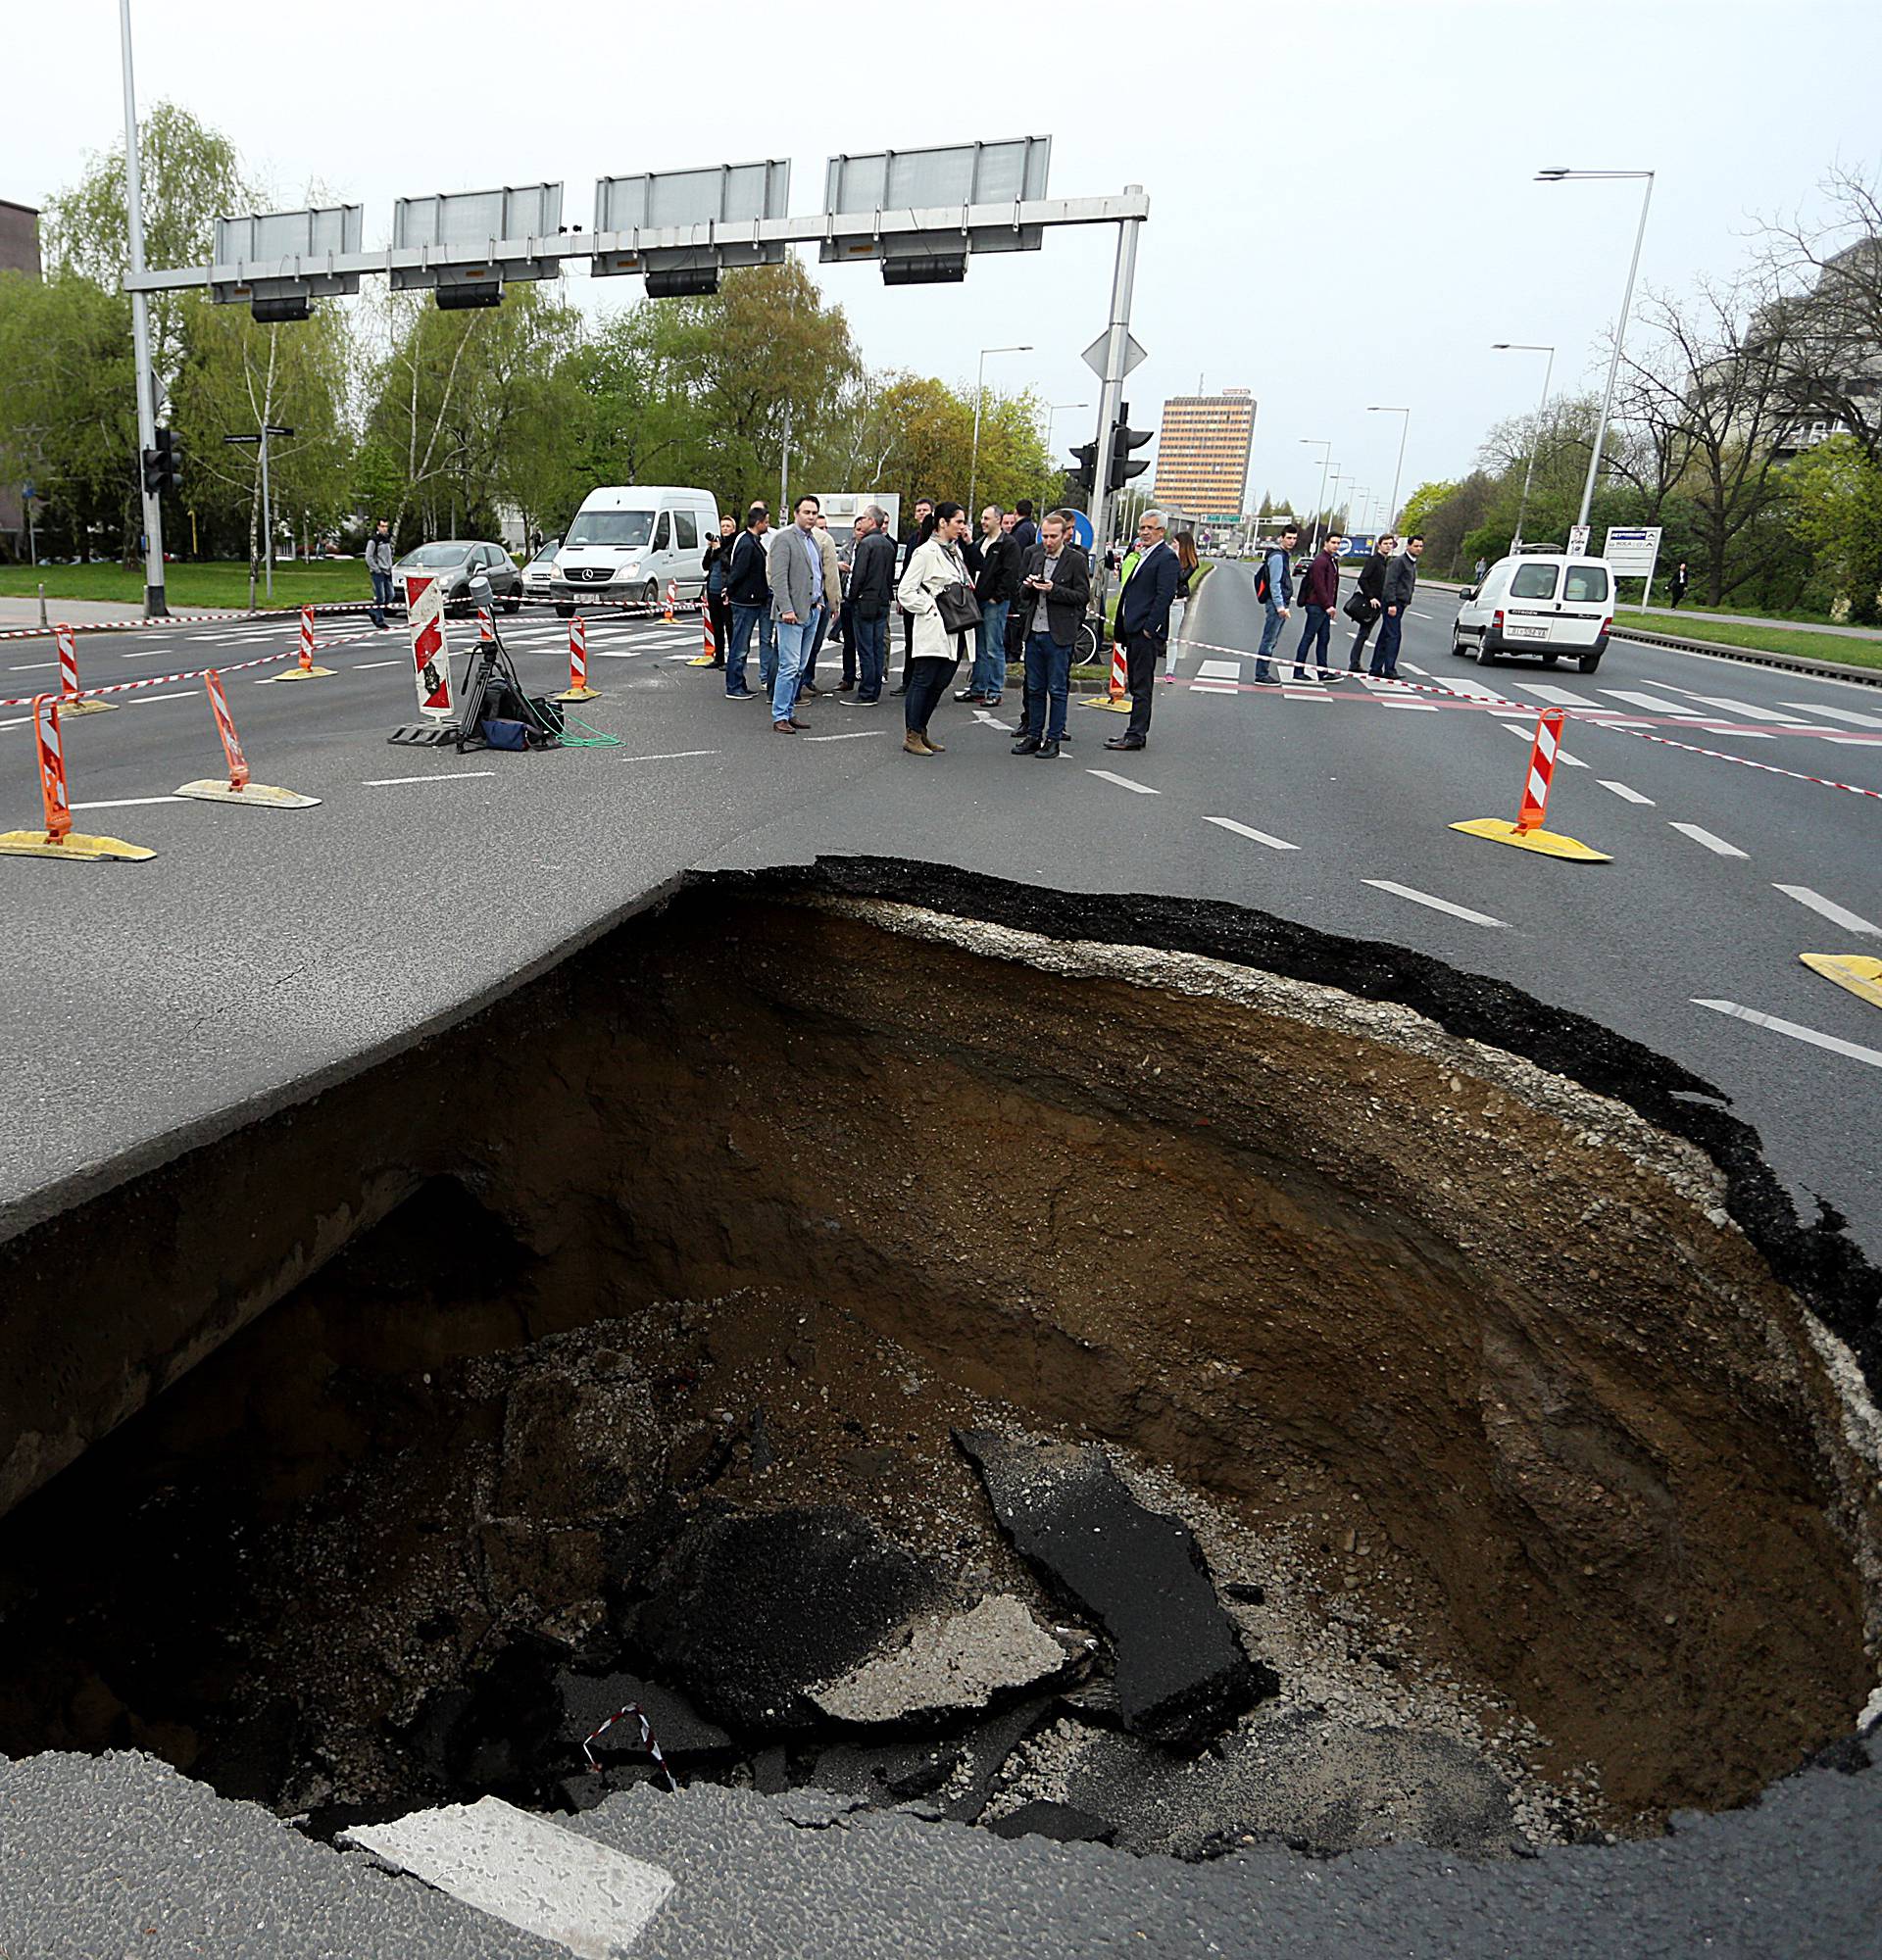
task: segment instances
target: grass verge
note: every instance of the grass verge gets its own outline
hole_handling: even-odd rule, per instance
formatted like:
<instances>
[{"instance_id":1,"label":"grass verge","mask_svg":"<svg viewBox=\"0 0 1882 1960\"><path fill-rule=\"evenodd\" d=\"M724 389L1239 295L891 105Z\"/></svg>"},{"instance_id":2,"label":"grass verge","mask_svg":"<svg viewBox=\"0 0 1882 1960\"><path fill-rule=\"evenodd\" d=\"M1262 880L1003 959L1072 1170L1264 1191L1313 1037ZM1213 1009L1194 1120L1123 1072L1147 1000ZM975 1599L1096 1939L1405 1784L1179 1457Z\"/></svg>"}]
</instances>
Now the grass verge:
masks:
<instances>
[{"instance_id":1,"label":"grass verge","mask_svg":"<svg viewBox=\"0 0 1882 1960\"><path fill-rule=\"evenodd\" d=\"M115 564L83 564L0 566L0 595L31 598L43 582L47 598L124 604L131 612L142 608L145 574L141 563L127 571ZM275 566L272 605L283 607L369 599L371 583L362 561L316 561ZM166 567L166 598L173 610L246 608L248 601L248 567L245 562L173 563ZM257 581L258 604L266 605L261 579Z\"/></svg>"},{"instance_id":2,"label":"grass verge","mask_svg":"<svg viewBox=\"0 0 1882 1960\"><path fill-rule=\"evenodd\" d=\"M1685 639L1797 657L1863 668L1882 668L1882 642L1867 642L1799 629L1751 626L1725 623L1682 612L1676 622L1659 614L1622 610L1615 614L1616 625Z\"/></svg>"}]
</instances>

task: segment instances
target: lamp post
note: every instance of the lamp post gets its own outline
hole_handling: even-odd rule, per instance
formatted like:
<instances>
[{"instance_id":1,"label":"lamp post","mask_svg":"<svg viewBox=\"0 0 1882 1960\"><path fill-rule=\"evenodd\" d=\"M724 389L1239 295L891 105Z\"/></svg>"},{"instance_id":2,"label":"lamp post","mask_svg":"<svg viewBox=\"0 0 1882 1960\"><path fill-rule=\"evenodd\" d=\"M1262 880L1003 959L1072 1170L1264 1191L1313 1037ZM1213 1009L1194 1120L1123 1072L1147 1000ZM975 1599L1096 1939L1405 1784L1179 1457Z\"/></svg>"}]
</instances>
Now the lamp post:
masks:
<instances>
[{"instance_id":1,"label":"lamp post","mask_svg":"<svg viewBox=\"0 0 1882 1960\"><path fill-rule=\"evenodd\" d=\"M1054 429L1057 414L1063 411L1085 409L1091 406L1088 402L1065 403L1066 404L1048 405L1049 412L1047 444L1049 463L1055 451Z\"/></svg>"},{"instance_id":2,"label":"lamp post","mask_svg":"<svg viewBox=\"0 0 1882 1960\"><path fill-rule=\"evenodd\" d=\"M1605 438L1644 236L1655 176L1653 171L1627 171L1611 172L1554 169L1537 172L1536 181L1645 179L1645 190L1619 316L1614 329L1613 346L1576 527L1585 532L1589 524L1592 500L1599 472Z\"/></svg>"},{"instance_id":3,"label":"lamp post","mask_svg":"<svg viewBox=\"0 0 1882 1960\"><path fill-rule=\"evenodd\" d=\"M1544 381L1538 411L1537 442L1531 444L1526 464L1515 536L1511 547L1512 553L1522 544L1527 501L1530 490L1536 447L1540 442L1541 420L1546 412L1552 377L1555 347L1550 345L1523 343L1492 343L1493 351L1543 351L1547 356Z\"/></svg>"},{"instance_id":4,"label":"lamp post","mask_svg":"<svg viewBox=\"0 0 1882 1960\"><path fill-rule=\"evenodd\" d=\"M266 597L272 602L272 503L269 470L270 437L290 437L296 432L292 427L263 423L257 433L226 435L223 443L233 446L259 446L263 518ZM254 611L254 568L251 561L250 575L250 610Z\"/></svg>"},{"instance_id":5,"label":"lamp post","mask_svg":"<svg viewBox=\"0 0 1882 1960\"><path fill-rule=\"evenodd\" d=\"M1338 487L1344 471L1343 466L1334 468L1328 477L1325 495L1325 507L1328 516L1327 532L1330 537L1338 528L1332 523L1331 515L1337 506L1338 498Z\"/></svg>"},{"instance_id":6,"label":"lamp post","mask_svg":"<svg viewBox=\"0 0 1882 1960\"><path fill-rule=\"evenodd\" d=\"M1322 472L1315 510L1313 528L1313 540L1310 552L1317 552L1320 523L1320 514L1324 507L1327 468L1330 458L1330 439L1316 439L1303 438L1299 440L1303 446L1316 446L1322 449Z\"/></svg>"},{"instance_id":7,"label":"lamp post","mask_svg":"<svg viewBox=\"0 0 1882 1960\"><path fill-rule=\"evenodd\" d=\"M1409 427L1410 410L1406 408L1372 406L1367 409L1366 413L1392 413L1401 415L1404 418L1395 473L1391 504L1384 521L1389 525L1396 523L1404 456Z\"/></svg>"},{"instance_id":8,"label":"lamp post","mask_svg":"<svg viewBox=\"0 0 1882 1960\"><path fill-rule=\"evenodd\" d=\"M977 451L980 430L985 360L989 354L1024 351L1032 351L1030 343L1013 346L980 349L977 367L972 444L970 462L969 493L967 504L970 521L975 520L974 506L977 483Z\"/></svg>"},{"instance_id":9,"label":"lamp post","mask_svg":"<svg viewBox=\"0 0 1882 1960\"><path fill-rule=\"evenodd\" d=\"M140 276L145 271L139 150L133 74L129 0L121 0L121 45L125 122L125 185L129 271ZM155 385L150 347L148 296L141 290L131 291L140 480L143 472L143 454L155 448ZM146 487L142 492L146 575L145 617L167 617L160 495Z\"/></svg>"}]
</instances>

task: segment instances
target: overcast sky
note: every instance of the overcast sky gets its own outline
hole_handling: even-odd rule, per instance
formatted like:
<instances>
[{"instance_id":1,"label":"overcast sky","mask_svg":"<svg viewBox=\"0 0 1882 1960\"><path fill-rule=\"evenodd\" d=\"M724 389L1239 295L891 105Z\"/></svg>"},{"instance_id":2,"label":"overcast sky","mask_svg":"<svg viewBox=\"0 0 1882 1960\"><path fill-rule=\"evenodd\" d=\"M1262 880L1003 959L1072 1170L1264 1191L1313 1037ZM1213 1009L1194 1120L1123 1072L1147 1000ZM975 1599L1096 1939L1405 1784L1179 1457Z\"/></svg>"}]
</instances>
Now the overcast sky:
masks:
<instances>
[{"instance_id":1,"label":"overcast sky","mask_svg":"<svg viewBox=\"0 0 1882 1960\"><path fill-rule=\"evenodd\" d=\"M1730 0L1447 0L1420 6L1350 4L1020 7L664 5L402 0L272 10L244 0L133 0L139 106L170 97L235 140L250 171L294 207L312 180L364 211L368 245L384 243L396 196L562 179L567 217L589 221L595 177L777 157L793 164L793 211L818 210L826 155L1034 134L1053 137L1049 195L1099 196L1139 181L1149 194L1132 328L1150 355L1126 388L1136 426L1152 426L1166 395L1245 385L1260 401L1251 484L1309 503L1319 478L1301 438L1331 438L1334 463L1382 497L1391 488L1399 418L1364 414L1372 402L1412 409L1404 486L1464 471L1486 425L1536 401L1541 358L1488 352L1492 340L1556 342L1558 387L1590 384L1625 272L1640 186L1532 183L1538 166L1659 171L1642 276L1671 286L1736 266L1758 214L1811 208L1826 166L1882 167L1882 7L1869 0L1804 0L1781 10ZM1098 401L1079 352L1105 324L1114 229L1049 232L1043 253L980 257L961 286L884 290L874 266L817 271L872 366L915 368L971 385L978 348L1029 341L1033 353L990 358L987 378L1061 403ZM106 0L8 9L0 198L36 205L122 131L117 7ZM569 291L590 309L638 296L638 282L576 275ZM1058 448L1088 437L1096 407L1058 417Z\"/></svg>"}]
</instances>

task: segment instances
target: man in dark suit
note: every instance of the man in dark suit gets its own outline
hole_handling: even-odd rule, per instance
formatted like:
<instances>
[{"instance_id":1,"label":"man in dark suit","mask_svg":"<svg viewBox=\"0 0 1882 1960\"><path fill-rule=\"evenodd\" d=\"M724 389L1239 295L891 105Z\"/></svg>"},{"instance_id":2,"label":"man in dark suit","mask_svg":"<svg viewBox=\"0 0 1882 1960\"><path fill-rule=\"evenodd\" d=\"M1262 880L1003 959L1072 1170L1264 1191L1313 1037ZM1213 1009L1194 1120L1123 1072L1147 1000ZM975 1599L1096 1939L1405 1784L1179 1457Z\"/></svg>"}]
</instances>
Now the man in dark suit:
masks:
<instances>
[{"instance_id":1,"label":"man in dark suit","mask_svg":"<svg viewBox=\"0 0 1882 1960\"><path fill-rule=\"evenodd\" d=\"M1146 511L1138 526L1138 554L1120 591L1114 630L1126 655L1126 677L1132 705L1125 733L1106 742L1107 749L1117 751L1143 750L1147 745L1157 672L1167 648L1169 611L1177 592L1179 567L1176 556L1165 540L1166 522L1161 511Z\"/></svg>"},{"instance_id":2,"label":"man in dark suit","mask_svg":"<svg viewBox=\"0 0 1882 1960\"><path fill-rule=\"evenodd\" d=\"M1056 510L1044 519L1041 540L1027 555L1015 608L1026 620L1025 658L1026 677L1024 722L1011 753L1056 760L1065 733L1071 658L1091 593L1091 572L1085 555L1071 537L1071 513Z\"/></svg>"}]
</instances>

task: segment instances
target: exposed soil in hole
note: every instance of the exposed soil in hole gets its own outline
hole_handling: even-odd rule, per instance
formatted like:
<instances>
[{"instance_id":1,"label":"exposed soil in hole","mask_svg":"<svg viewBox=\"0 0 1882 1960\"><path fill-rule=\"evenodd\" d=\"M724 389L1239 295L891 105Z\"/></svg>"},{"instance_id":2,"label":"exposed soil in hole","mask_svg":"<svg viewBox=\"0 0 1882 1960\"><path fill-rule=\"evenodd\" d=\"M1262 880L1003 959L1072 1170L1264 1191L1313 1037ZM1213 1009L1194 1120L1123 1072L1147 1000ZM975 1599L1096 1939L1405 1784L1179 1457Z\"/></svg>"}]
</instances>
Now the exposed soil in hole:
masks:
<instances>
[{"instance_id":1,"label":"exposed soil in hole","mask_svg":"<svg viewBox=\"0 0 1882 1960\"><path fill-rule=\"evenodd\" d=\"M682 1774L828 1787L983 1821L1198 1855L1262 1837L1327 1851L1406 1836L1489 1855L1586 1831L1653 1829L1672 1806L1736 1803L1849 1731L1875 1679L1875 1439L1859 1376L1821 1320L1864 1348L1867 1275L1833 1239L1779 1219L1740 1130L1638 1050L1590 1040L1579 1083L1524 1057L1561 1064L1562 1020L1484 988L1476 1040L1404 1004L1196 955L1164 923L1136 946L1033 939L1007 923L732 885L700 888L469 1026L345 1092L363 1186L379 1174L374 1110L436 1109L417 1195L0 1526L0 1751L137 1743L237 1793L331 1822L491 1789L540 1803L592 1798L579 1742L615 1698L644 1701ZM1169 1717L1129 1705L1145 1630L1020 1549L960 1435L1005 1437L1038 1476L1115 1482L1110 1500L1188 1527L1203 1603L1168 1601L1167 1625L1222 1620L1238 1652ZM610 1779L642 1775L626 1726L602 1747Z\"/></svg>"}]
</instances>

